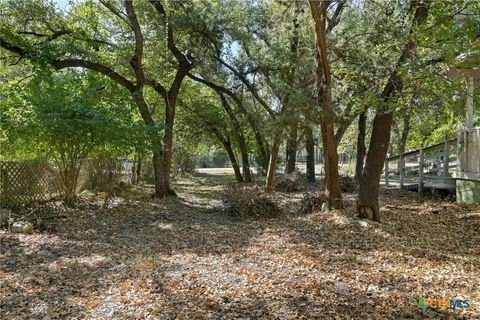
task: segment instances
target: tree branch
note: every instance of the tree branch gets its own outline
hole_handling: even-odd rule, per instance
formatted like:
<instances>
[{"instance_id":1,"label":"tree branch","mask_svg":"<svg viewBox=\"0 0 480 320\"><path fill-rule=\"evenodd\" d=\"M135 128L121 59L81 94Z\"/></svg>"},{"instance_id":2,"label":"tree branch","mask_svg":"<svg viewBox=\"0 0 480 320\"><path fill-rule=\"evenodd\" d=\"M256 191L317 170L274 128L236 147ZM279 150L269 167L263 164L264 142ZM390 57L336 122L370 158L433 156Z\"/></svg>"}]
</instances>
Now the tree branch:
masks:
<instances>
[{"instance_id":1,"label":"tree branch","mask_svg":"<svg viewBox=\"0 0 480 320\"><path fill-rule=\"evenodd\" d=\"M167 15L165 10L162 4L159 0L150 0L150 2L154 7L158 13L160 17L160 23L166 25L167 33L167 46L176 59L179 63L183 63L190 64L190 63L186 57L177 47L174 40L173 31L171 24L167 20Z\"/></svg>"},{"instance_id":2,"label":"tree branch","mask_svg":"<svg viewBox=\"0 0 480 320\"><path fill-rule=\"evenodd\" d=\"M275 113L268 105L259 95L255 87L250 83L246 77L239 72L232 66L225 62L224 60L217 56L214 58L218 61L233 73L238 78L242 81L252 94L254 97L268 113L273 119L277 116L276 115Z\"/></svg>"},{"instance_id":3,"label":"tree branch","mask_svg":"<svg viewBox=\"0 0 480 320\"><path fill-rule=\"evenodd\" d=\"M50 61L50 64L57 70L72 67L81 67L95 71L103 74L121 85L127 89L131 92L136 91L136 86L132 82L113 70L113 69L107 66L97 63L86 60L80 59L67 59L63 60L55 59Z\"/></svg>"},{"instance_id":4,"label":"tree branch","mask_svg":"<svg viewBox=\"0 0 480 320\"><path fill-rule=\"evenodd\" d=\"M100 3L116 16L122 21L128 25L128 26L132 27L127 19L124 14L117 10L114 5L105 0L99 0Z\"/></svg>"},{"instance_id":5,"label":"tree branch","mask_svg":"<svg viewBox=\"0 0 480 320\"><path fill-rule=\"evenodd\" d=\"M133 7L133 0L125 0L124 2L130 24L134 33L135 39L135 48L134 53L130 61L130 64L132 67L136 77L137 85L140 87L144 85L145 81L145 77L142 65L143 49L143 37L140 25L137 18L135 11Z\"/></svg>"}]
</instances>

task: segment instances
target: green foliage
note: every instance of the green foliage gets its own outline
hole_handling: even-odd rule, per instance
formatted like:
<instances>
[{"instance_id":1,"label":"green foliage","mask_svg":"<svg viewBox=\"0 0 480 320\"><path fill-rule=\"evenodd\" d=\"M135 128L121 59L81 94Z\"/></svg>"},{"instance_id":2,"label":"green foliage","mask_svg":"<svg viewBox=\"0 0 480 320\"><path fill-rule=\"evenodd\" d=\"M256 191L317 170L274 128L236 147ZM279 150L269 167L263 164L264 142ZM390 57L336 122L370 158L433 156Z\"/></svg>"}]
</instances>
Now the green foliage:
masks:
<instances>
[{"instance_id":1,"label":"green foliage","mask_svg":"<svg viewBox=\"0 0 480 320\"><path fill-rule=\"evenodd\" d=\"M54 74L40 73L26 81L4 85L4 103L2 107L2 158L30 157L52 159L59 169L67 202L73 202L77 186L79 171L85 159L93 155L127 156L135 146L142 146L149 132L144 132L141 140L141 127L134 119L130 101L116 101L115 88L109 88L102 79L91 73L68 72Z\"/></svg>"},{"instance_id":2,"label":"green foliage","mask_svg":"<svg viewBox=\"0 0 480 320\"><path fill-rule=\"evenodd\" d=\"M2 124L4 136L4 157L15 157L20 153L49 155L53 157L60 157L59 152L66 152L85 155L95 152L117 153L121 148L126 155L125 148L131 140L129 125L133 122L133 117L129 103L115 104L109 94L104 82L91 74L84 74L72 72L67 73L38 75L23 83L6 85L4 89L5 102L2 106Z\"/></svg>"}]
</instances>

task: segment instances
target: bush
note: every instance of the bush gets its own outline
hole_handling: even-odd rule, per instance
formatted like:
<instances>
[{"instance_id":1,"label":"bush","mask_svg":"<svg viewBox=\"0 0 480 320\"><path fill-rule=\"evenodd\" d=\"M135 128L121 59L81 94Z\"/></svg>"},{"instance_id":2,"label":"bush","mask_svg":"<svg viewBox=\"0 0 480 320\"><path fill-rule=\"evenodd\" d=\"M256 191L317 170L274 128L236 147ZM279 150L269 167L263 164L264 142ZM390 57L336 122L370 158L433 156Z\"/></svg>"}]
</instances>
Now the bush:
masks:
<instances>
[{"instance_id":1,"label":"bush","mask_svg":"<svg viewBox=\"0 0 480 320\"><path fill-rule=\"evenodd\" d=\"M305 183L306 183L305 174L299 171L295 171L295 172L289 174L285 174L279 178L275 186L276 191L291 192L295 192L303 190Z\"/></svg>"},{"instance_id":2,"label":"bush","mask_svg":"<svg viewBox=\"0 0 480 320\"><path fill-rule=\"evenodd\" d=\"M264 191L262 187L253 185L230 184L226 188L221 198L222 204L222 211L230 216L243 219L246 218L270 218L279 214L281 210L280 209L270 195Z\"/></svg>"},{"instance_id":3,"label":"bush","mask_svg":"<svg viewBox=\"0 0 480 320\"><path fill-rule=\"evenodd\" d=\"M300 213L305 214L307 214L321 209L322 206L325 201L325 194L322 192L306 192L301 200Z\"/></svg>"}]
</instances>

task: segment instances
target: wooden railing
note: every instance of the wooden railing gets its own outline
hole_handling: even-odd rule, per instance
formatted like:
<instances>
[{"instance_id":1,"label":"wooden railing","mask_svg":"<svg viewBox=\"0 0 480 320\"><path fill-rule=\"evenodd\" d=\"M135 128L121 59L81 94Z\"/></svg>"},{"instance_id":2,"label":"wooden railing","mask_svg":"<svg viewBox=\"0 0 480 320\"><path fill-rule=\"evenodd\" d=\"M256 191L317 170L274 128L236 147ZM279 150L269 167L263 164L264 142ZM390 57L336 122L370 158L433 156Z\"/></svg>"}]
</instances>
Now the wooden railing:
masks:
<instances>
[{"instance_id":1,"label":"wooden railing","mask_svg":"<svg viewBox=\"0 0 480 320\"><path fill-rule=\"evenodd\" d=\"M424 187L426 177L450 177L450 169L457 167L458 150L457 139L450 139L434 145L393 156L389 157L385 160L385 166L384 170L385 178L385 186L390 186L391 178L389 173L396 173L398 176L400 188L404 188L406 182L418 183L418 190L421 191ZM392 171L392 163L397 162L397 171Z\"/></svg>"}]
</instances>

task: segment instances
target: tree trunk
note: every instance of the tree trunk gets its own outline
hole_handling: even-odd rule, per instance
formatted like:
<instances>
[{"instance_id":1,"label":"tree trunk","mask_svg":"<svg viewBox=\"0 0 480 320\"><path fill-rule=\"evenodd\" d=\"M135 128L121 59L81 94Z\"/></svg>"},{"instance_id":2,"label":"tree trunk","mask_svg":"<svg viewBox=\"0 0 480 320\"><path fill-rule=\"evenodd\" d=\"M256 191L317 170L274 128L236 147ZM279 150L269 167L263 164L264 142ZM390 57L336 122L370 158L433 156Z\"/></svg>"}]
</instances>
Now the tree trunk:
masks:
<instances>
[{"instance_id":1,"label":"tree trunk","mask_svg":"<svg viewBox=\"0 0 480 320\"><path fill-rule=\"evenodd\" d=\"M334 112L331 97L331 78L326 46L326 21L327 9L329 2L318 2L314 0L309 0L309 2L315 26L316 42L316 46L317 50L315 50L317 86L318 98L323 111L320 122L321 126L321 131L325 161L325 192L328 209L342 209L342 204L340 182L338 168L338 159L337 148L333 123L334 119Z\"/></svg>"},{"instance_id":2,"label":"tree trunk","mask_svg":"<svg viewBox=\"0 0 480 320\"><path fill-rule=\"evenodd\" d=\"M359 115L358 124L357 147L356 165L355 174L355 179L359 182L362 175L363 174L364 158L366 154L366 147L365 142L366 136L367 114L366 110Z\"/></svg>"},{"instance_id":3,"label":"tree trunk","mask_svg":"<svg viewBox=\"0 0 480 320\"><path fill-rule=\"evenodd\" d=\"M139 183L141 179L141 174L143 159L143 157L139 157L137 162L135 170L136 170L135 175L136 175L135 180L136 183Z\"/></svg>"},{"instance_id":4,"label":"tree trunk","mask_svg":"<svg viewBox=\"0 0 480 320\"><path fill-rule=\"evenodd\" d=\"M231 145L230 141L225 139L221 139L222 144L224 147L229 157L235 176L237 182L243 182L244 180L241 173L239 164L238 163L237 159Z\"/></svg>"},{"instance_id":5,"label":"tree trunk","mask_svg":"<svg viewBox=\"0 0 480 320\"><path fill-rule=\"evenodd\" d=\"M167 93L165 96L166 107L165 116L165 131L163 139L163 146L162 144L162 140L155 138L152 142L153 154L153 158L152 160L154 169L155 197L159 197L162 198L169 195L169 180L171 163L173 139L173 125L174 113L171 112L170 104L167 98L166 99ZM141 115L144 121L144 123L152 128L155 128L155 123L153 117L143 96L143 92L140 90L132 92L132 96L135 100Z\"/></svg>"},{"instance_id":6,"label":"tree trunk","mask_svg":"<svg viewBox=\"0 0 480 320\"><path fill-rule=\"evenodd\" d=\"M381 220L380 216L378 199L379 189L379 184L390 139L390 131L393 120L393 115L380 110L376 115L373 122L372 136L371 139L366 162L363 174L360 179L359 200L359 204L358 209L359 217L377 221Z\"/></svg>"},{"instance_id":7,"label":"tree trunk","mask_svg":"<svg viewBox=\"0 0 480 320\"><path fill-rule=\"evenodd\" d=\"M342 209L342 203L338 165L338 156L336 146L333 123L330 121L321 120L321 130L323 145L325 164L324 162L325 174L325 194L327 201L328 210L335 209Z\"/></svg>"},{"instance_id":8,"label":"tree trunk","mask_svg":"<svg viewBox=\"0 0 480 320\"><path fill-rule=\"evenodd\" d=\"M165 178L165 176L163 172L163 159L161 150L157 150L153 152L153 162L154 172L155 192L155 196L160 197L164 197L167 193Z\"/></svg>"},{"instance_id":9,"label":"tree trunk","mask_svg":"<svg viewBox=\"0 0 480 320\"><path fill-rule=\"evenodd\" d=\"M244 181L246 182L250 182L252 181L250 169L249 160L249 156L245 146L244 146L240 148L240 149L242 161L242 166Z\"/></svg>"},{"instance_id":10,"label":"tree trunk","mask_svg":"<svg viewBox=\"0 0 480 320\"><path fill-rule=\"evenodd\" d=\"M307 153L306 166L306 178L308 182L315 182L315 148L313 136L313 132L312 128L308 126L308 127L305 128L305 144Z\"/></svg>"},{"instance_id":11,"label":"tree trunk","mask_svg":"<svg viewBox=\"0 0 480 320\"><path fill-rule=\"evenodd\" d=\"M273 140L268 169L267 174L266 187L266 191L269 192L273 191L274 187L274 183L276 171L276 163L278 159L278 156L281 143L282 132L281 128L275 132L275 134Z\"/></svg>"},{"instance_id":12,"label":"tree trunk","mask_svg":"<svg viewBox=\"0 0 480 320\"><path fill-rule=\"evenodd\" d=\"M296 120L295 123L290 126L290 130L286 148L286 170L285 168L286 173L291 173L295 171L296 167L296 158L297 148L298 128Z\"/></svg>"}]
</instances>

